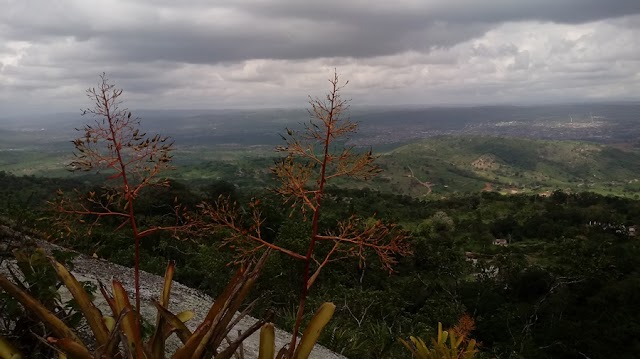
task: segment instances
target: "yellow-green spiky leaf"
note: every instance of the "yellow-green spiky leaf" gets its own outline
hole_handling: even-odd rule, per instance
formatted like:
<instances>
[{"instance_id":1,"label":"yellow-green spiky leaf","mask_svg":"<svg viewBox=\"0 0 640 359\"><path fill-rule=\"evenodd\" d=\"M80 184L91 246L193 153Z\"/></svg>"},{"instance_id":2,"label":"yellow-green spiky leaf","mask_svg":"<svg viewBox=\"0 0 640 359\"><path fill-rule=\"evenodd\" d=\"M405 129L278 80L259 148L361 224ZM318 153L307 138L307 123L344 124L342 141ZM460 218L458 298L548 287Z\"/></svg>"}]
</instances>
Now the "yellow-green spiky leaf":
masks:
<instances>
[{"instance_id":1,"label":"yellow-green spiky leaf","mask_svg":"<svg viewBox=\"0 0 640 359\"><path fill-rule=\"evenodd\" d=\"M141 335L138 318L129 301L128 295L120 282L115 280L112 282L114 299L118 317L124 312L124 317L121 323L121 327L126 337L129 350L138 358L143 358L143 351Z\"/></svg>"},{"instance_id":2,"label":"yellow-green spiky leaf","mask_svg":"<svg viewBox=\"0 0 640 359\"><path fill-rule=\"evenodd\" d=\"M165 340L171 333L176 332L176 334L183 344L187 342L193 333L189 330L184 323L185 321L180 318L167 310L158 303L154 302L158 311L159 315L163 316L165 321L167 325L166 324L163 334ZM179 314L183 314L183 312Z\"/></svg>"},{"instance_id":3,"label":"yellow-green spiky leaf","mask_svg":"<svg viewBox=\"0 0 640 359\"><path fill-rule=\"evenodd\" d=\"M201 343L205 335L208 331L211 326L211 322L206 320L205 320L187 340L183 347L179 348L176 352L172 357L172 359L189 359L194 357L194 353L197 348Z\"/></svg>"},{"instance_id":4,"label":"yellow-green spiky leaf","mask_svg":"<svg viewBox=\"0 0 640 359\"><path fill-rule=\"evenodd\" d=\"M109 333L113 332L114 329L116 324L116 320L111 316L103 316L103 318L102 319L105 325L109 332Z\"/></svg>"},{"instance_id":5,"label":"yellow-green spiky leaf","mask_svg":"<svg viewBox=\"0 0 640 359\"><path fill-rule=\"evenodd\" d=\"M93 303L89 295L82 285L63 265L52 259L51 258L51 263L59 278L65 285L75 300L79 308L93 333L98 346L104 346L109 340L109 331L105 325L102 316L102 314Z\"/></svg>"},{"instance_id":6,"label":"yellow-green spiky leaf","mask_svg":"<svg viewBox=\"0 0 640 359\"><path fill-rule=\"evenodd\" d=\"M176 315L177 318L184 323L185 323L192 319L195 315L193 311L187 310L182 312L181 312Z\"/></svg>"},{"instance_id":7,"label":"yellow-green spiky leaf","mask_svg":"<svg viewBox=\"0 0 640 359\"><path fill-rule=\"evenodd\" d=\"M154 357L160 357L164 355L165 349L165 339L164 332L166 325L164 316L160 315L156 315L156 323L154 331L147 344L148 349ZM163 289L160 296L158 305L168 309L173 276L175 272L175 262L171 260L168 264L165 272Z\"/></svg>"},{"instance_id":8,"label":"yellow-green spiky leaf","mask_svg":"<svg viewBox=\"0 0 640 359\"><path fill-rule=\"evenodd\" d=\"M67 357L70 359L93 359L93 357L86 347L68 338L57 339L53 338L46 339L51 343L56 345L63 353Z\"/></svg>"},{"instance_id":9,"label":"yellow-green spiky leaf","mask_svg":"<svg viewBox=\"0 0 640 359\"><path fill-rule=\"evenodd\" d=\"M275 353L275 332L274 327L272 323L265 323L261 328L260 334L260 338L259 353L258 359L274 359Z\"/></svg>"},{"instance_id":10,"label":"yellow-green spiky leaf","mask_svg":"<svg viewBox=\"0 0 640 359\"><path fill-rule=\"evenodd\" d=\"M75 333L54 314L38 301L26 292L14 284L3 275L0 272L0 287L19 302L22 306L35 315L48 327L49 327L56 336L62 338L69 338L78 344L84 347L83 343Z\"/></svg>"},{"instance_id":11,"label":"yellow-green spiky leaf","mask_svg":"<svg viewBox=\"0 0 640 359\"><path fill-rule=\"evenodd\" d=\"M22 359L23 357L21 353L6 339L4 337L0 336L0 358L3 359Z\"/></svg>"},{"instance_id":12,"label":"yellow-green spiky leaf","mask_svg":"<svg viewBox=\"0 0 640 359\"><path fill-rule=\"evenodd\" d=\"M417 351L421 356L428 357L429 353L429 350L425 342L420 338L418 338L411 336L410 338L413 343L415 346Z\"/></svg>"},{"instance_id":13,"label":"yellow-green spiky leaf","mask_svg":"<svg viewBox=\"0 0 640 359\"><path fill-rule=\"evenodd\" d=\"M333 316L335 309L335 304L328 302L322 304L306 327L300 342L295 351L294 358L299 359L306 359L310 354L318 339L321 332Z\"/></svg>"}]
</instances>

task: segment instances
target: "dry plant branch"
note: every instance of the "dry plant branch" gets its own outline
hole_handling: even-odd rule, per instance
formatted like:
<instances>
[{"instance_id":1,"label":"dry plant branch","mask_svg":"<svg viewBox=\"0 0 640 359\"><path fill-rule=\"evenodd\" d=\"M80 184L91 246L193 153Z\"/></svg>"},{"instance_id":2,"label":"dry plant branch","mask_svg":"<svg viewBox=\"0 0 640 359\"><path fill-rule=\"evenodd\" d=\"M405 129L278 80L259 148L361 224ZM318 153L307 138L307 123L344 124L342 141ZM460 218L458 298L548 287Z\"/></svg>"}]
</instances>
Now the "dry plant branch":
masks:
<instances>
[{"instance_id":1,"label":"dry plant branch","mask_svg":"<svg viewBox=\"0 0 640 359\"><path fill-rule=\"evenodd\" d=\"M102 194L92 191L86 194L75 191L74 196L68 196L58 190L58 199L50 203L59 215L59 221L70 231L69 224L73 217L79 218L81 224L90 221L89 232L102 218L109 217L123 218L116 230L128 226L131 230L135 242L134 267L136 308L140 308L140 285L139 281L140 241L144 237L160 231L182 231L192 226L184 209L179 206L174 207L176 224L168 226L154 226L142 229L136 216L134 203L141 191L150 186L167 186L168 181L159 177L163 171L170 169L172 143L170 139L159 135L149 136L140 130L140 119L133 116L129 110L121 107L121 97L123 90L116 88L103 73L98 87L87 89L87 95L93 106L82 111L82 116L93 116L93 122L78 130L84 134L71 142L75 145L74 159L69 165L70 171L94 171L107 173L106 186Z\"/></svg>"},{"instance_id":2,"label":"dry plant branch","mask_svg":"<svg viewBox=\"0 0 640 359\"><path fill-rule=\"evenodd\" d=\"M286 144L276 147L277 151L284 154L284 158L276 162L270 170L280 185L274 190L291 209L291 213L300 213L305 220L311 220L311 231L306 252L298 253L265 240L260 231L263 220L259 208L259 201L254 201L250 204L248 213L241 213L236 204L220 197L214 204L202 204L203 213L213 222L209 225L217 229L226 229L229 234L225 242L237 249L239 258L253 257L263 248L270 248L304 262L302 275L303 283L300 293L297 313L287 357L291 358L294 353L309 291L321 272L330 262L347 257L356 257L362 265L366 258L366 251L375 253L385 269L392 271L397 257L411 254L407 240L407 233L393 224L386 224L379 220L364 221L355 215L345 220L336 223L335 230L323 231L319 225L327 182L340 177L368 179L381 172L371 151L360 152L349 146L342 145L357 129L357 125L348 118L349 101L341 98L341 91L347 83L341 84L335 72L330 81L330 90L324 98L310 98L310 120L301 132L288 129L282 137ZM317 247L325 243L331 246L319 261L315 256Z\"/></svg>"}]
</instances>

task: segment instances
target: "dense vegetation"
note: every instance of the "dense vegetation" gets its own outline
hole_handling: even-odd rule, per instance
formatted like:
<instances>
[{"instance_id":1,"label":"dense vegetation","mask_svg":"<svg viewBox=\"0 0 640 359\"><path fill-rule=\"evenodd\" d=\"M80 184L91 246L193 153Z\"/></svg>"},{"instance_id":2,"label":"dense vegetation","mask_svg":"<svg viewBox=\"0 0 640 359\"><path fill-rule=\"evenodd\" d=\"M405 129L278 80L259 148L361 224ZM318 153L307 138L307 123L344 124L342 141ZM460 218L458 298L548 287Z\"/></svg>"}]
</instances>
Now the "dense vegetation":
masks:
<instances>
[{"instance_id":1,"label":"dense vegetation","mask_svg":"<svg viewBox=\"0 0 640 359\"><path fill-rule=\"evenodd\" d=\"M355 213L397 222L412 233L413 256L401 259L396 273L389 275L372 260L362 267L357 260L336 262L318 280L309 300L311 308L329 299L338 305L336 315L320 341L338 352L357 358L400 357L407 355L396 338L415 335L427 338L434 334L434 324L441 320L447 326L453 325L465 312L473 317L478 325L472 336L482 343L481 350L486 357L567 358L586 356L593 358L634 358L640 346L640 313L635 309L640 296L640 238L635 236L633 225L640 223L640 201L587 193L566 194L558 191L547 197L528 195L505 196L490 192L450 197L438 200L424 200L365 189L334 188L330 188L321 227L331 226L335 219ZM296 215L290 217L282 213L280 201L270 193L240 188L229 182L215 181L202 186L172 180L170 187L154 189L140 198L138 209L147 219L160 221L170 209L165 206L177 196L186 206L193 206L204 198L216 198L218 194L229 194L242 203L249 197L262 197L267 221L263 224L266 236L275 243L292 248L302 245L308 224ZM157 273L163 272L168 257L177 260L176 280L216 295L225 283L231 269L225 266L235 253L219 246L219 234L214 233L205 240L180 242L160 235L147 237L142 243L143 269ZM16 176L0 172L0 212L26 229L52 234L44 201L54 196L58 188L77 188L85 192L95 188L90 178L78 181ZM294 307L297 301L299 263L283 256L272 256L254 295L262 297L256 315L268 308L276 308L278 324L290 327L295 318ZM69 247L132 266L132 243L126 232L115 232L108 222L88 236L78 235L59 240ZM493 246L494 239L507 239L508 246Z\"/></svg>"}]
</instances>

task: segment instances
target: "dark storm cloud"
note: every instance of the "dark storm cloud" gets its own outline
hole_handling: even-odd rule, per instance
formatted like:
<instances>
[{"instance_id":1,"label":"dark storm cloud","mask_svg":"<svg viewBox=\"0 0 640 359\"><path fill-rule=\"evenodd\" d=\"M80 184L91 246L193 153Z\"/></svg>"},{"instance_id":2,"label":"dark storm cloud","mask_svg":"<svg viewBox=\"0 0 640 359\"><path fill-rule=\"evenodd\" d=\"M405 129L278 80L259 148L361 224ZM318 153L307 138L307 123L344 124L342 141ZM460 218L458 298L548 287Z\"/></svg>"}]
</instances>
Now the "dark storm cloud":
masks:
<instances>
[{"instance_id":1,"label":"dark storm cloud","mask_svg":"<svg viewBox=\"0 0 640 359\"><path fill-rule=\"evenodd\" d=\"M470 1L342 1L332 0L320 2L293 1L163 2L138 2L134 5L123 3L120 11L103 14L100 8L95 9L77 2L58 2L52 3L27 0L16 3L2 16L5 26L0 32L5 38L28 41L46 41L52 37L70 37L79 42L95 39L105 52L117 60L146 61L161 60L194 63L212 63L260 58L275 59L306 59L320 57L351 57L362 58L387 55L407 51L427 51L434 47L447 47L481 35L498 24L510 21L533 20L567 23L578 23L640 13L640 0L605 1L601 0L560 0L518 1L508 0ZM200 16L196 22L192 16Z\"/></svg>"},{"instance_id":2,"label":"dark storm cloud","mask_svg":"<svg viewBox=\"0 0 640 359\"><path fill-rule=\"evenodd\" d=\"M536 101L591 98L635 98L640 91L640 0L326 0L322 1L284 0L130 0L93 1L79 0L0 0L0 107L3 111L58 107L67 110L82 107L84 89L95 83L98 74L104 71L127 91L127 99L145 107L275 106L305 103L306 94L313 94L335 67L352 81L348 89L355 99L371 103L464 103Z\"/></svg>"},{"instance_id":3,"label":"dark storm cloud","mask_svg":"<svg viewBox=\"0 0 640 359\"><path fill-rule=\"evenodd\" d=\"M640 2L633 0L615 0L611 1L593 0L497 0L403 1L347 1L333 0L311 3L290 0L288 1L275 1L239 2L246 4L245 10L258 14L266 14L283 18L303 18L321 20L339 19L348 22L353 21L360 25L376 26L382 23L393 23L401 28L410 28L434 21L458 23L478 22L493 23L513 21L532 20L548 21L564 23L580 23L640 13Z\"/></svg>"},{"instance_id":4,"label":"dark storm cloud","mask_svg":"<svg viewBox=\"0 0 640 359\"><path fill-rule=\"evenodd\" d=\"M452 34L448 26L435 24L419 32L400 35L381 29L371 29L353 28L337 31L330 29L316 36L301 37L294 34L295 30L288 34L262 32L254 33L242 33L242 30L231 34L219 33L207 34L186 32L181 29L169 30L163 29L165 35L159 40L157 31L153 29L137 33L135 37L128 36L124 33L101 38L99 43L113 56L120 60L147 61L159 60L194 63L205 63L228 62L258 58L277 59L307 59L321 57L370 57L397 53L409 50L426 51L434 44L449 46L486 31L490 26L478 24L469 25Z\"/></svg>"}]
</instances>

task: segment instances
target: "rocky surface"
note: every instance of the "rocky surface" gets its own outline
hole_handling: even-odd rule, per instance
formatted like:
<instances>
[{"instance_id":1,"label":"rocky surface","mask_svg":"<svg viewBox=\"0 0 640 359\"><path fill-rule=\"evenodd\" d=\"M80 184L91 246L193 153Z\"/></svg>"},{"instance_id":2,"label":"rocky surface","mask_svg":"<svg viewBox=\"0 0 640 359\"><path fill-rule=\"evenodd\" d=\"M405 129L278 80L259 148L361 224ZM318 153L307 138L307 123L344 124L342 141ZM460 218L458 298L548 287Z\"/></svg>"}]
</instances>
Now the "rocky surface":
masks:
<instances>
[{"instance_id":1,"label":"rocky surface","mask_svg":"<svg viewBox=\"0 0 640 359\"><path fill-rule=\"evenodd\" d=\"M115 264L108 261L79 254L73 261L74 267L73 274L81 281L101 282L107 284L116 279L122 283L128 293L134 293L133 269ZM186 324L192 331L202 322L213 302L212 298L201 292L174 281L172 288L169 308L174 314L186 310L194 311L195 317ZM152 302L157 300L163 285L163 277L141 271L140 276L141 286L142 312L145 319L155 322L156 310ZM11 250L19 247L25 243L35 243L49 252L55 249L64 249L51 243L30 238L12 230L8 227L0 225L0 253L3 257ZM256 332L243 343L245 358L258 358L259 332ZM309 357L318 359L322 358L333 359L346 358L317 344ZM280 348L290 341L290 334L276 328L276 348ZM238 323L231 333L235 335L239 330L243 331L254 323L257 319L247 316ZM96 304L100 310L107 314L111 312L101 295L96 295ZM167 344L167 352L175 350L180 343L174 334Z\"/></svg>"}]
</instances>

